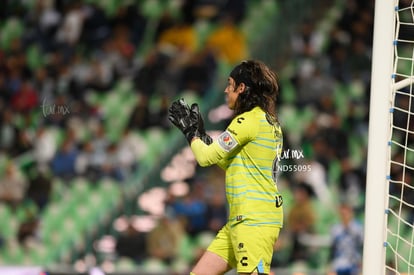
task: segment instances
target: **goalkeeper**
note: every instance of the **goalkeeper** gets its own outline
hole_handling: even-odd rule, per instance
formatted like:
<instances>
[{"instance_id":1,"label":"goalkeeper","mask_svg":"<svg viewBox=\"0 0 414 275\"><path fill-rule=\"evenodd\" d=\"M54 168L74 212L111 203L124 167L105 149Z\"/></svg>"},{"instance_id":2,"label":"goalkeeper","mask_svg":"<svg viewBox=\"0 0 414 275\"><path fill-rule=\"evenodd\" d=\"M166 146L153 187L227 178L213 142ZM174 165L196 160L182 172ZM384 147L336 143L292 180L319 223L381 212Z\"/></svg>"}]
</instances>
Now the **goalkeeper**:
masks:
<instances>
[{"instance_id":1,"label":"goalkeeper","mask_svg":"<svg viewBox=\"0 0 414 275\"><path fill-rule=\"evenodd\" d=\"M282 198L278 191L276 180L277 161L282 149L282 134L276 113L276 100L278 93L278 84L276 75L262 62L254 60L247 60L238 65L231 71L225 93L228 107L234 111L235 116L225 131L214 141L205 132L203 120L200 114L198 105L194 103L189 107L183 99L173 102L169 110L169 120L179 129L183 132L200 166L208 166L216 164L225 169L226 198L229 205L229 215L227 224L218 232L216 237L190 273L194 275L215 275L223 274L236 267L238 274L269 274L274 244L278 238L280 229L283 224Z\"/></svg>"}]
</instances>

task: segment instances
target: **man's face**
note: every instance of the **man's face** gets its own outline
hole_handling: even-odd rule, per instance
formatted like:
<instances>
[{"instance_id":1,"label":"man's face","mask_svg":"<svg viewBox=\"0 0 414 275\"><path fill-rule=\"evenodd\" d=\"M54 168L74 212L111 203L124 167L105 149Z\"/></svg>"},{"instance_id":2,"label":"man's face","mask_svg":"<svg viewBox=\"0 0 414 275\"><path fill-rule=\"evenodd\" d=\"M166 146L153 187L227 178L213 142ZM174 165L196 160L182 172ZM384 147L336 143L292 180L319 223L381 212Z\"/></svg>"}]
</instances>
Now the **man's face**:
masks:
<instances>
[{"instance_id":1,"label":"man's face","mask_svg":"<svg viewBox=\"0 0 414 275\"><path fill-rule=\"evenodd\" d=\"M234 110L235 104L237 100L239 94L243 92L244 90L245 85L243 83L239 84L236 88L236 84L233 78L231 77L228 78L228 83L224 91L226 95L226 100L228 107L232 110Z\"/></svg>"}]
</instances>

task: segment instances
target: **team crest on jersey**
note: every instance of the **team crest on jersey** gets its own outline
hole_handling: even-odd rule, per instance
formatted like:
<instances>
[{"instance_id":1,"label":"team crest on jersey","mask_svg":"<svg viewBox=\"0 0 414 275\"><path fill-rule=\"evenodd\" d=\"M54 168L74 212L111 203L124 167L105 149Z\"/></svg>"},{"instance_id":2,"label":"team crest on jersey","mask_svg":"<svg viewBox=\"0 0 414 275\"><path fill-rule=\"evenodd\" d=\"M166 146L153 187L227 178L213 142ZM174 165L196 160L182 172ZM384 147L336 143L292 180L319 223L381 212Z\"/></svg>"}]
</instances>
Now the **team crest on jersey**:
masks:
<instances>
[{"instance_id":1,"label":"team crest on jersey","mask_svg":"<svg viewBox=\"0 0 414 275\"><path fill-rule=\"evenodd\" d=\"M229 132L225 131L218 137L218 142L221 147L226 151L228 152L235 148L237 144L236 140L235 140Z\"/></svg>"}]
</instances>

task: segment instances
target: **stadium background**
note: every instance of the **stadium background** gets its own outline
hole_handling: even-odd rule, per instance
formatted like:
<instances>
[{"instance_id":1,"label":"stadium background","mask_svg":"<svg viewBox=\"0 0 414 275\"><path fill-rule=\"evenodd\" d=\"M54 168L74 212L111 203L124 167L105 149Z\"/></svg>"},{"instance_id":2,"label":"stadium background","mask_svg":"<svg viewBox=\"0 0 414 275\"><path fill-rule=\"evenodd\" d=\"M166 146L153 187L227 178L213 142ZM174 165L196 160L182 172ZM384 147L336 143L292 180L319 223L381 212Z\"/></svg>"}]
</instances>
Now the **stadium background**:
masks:
<instances>
[{"instance_id":1,"label":"stadium background","mask_svg":"<svg viewBox=\"0 0 414 275\"><path fill-rule=\"evenodd\" d=\"M47 274L98 274L102 271L115 274L185 274L211 239L223 220L225 209L222 172L216 168L198 169L180 133L166 121L165 113L172 100L181 97L200 104L206 119L207 129L221 131L231 115L224 105L223 89L230 68L244 58L262 59L279 74L281 89L279 104L280 120L284 129L286 154L282 162L279 187L284 195L286 204L286 227L275 250L274 265L277 274L325 274L330 263L331 227L340 222L337 206L343 201L352 204L358 221L363 222L364 195L373 14L373 1L298 1L247 0L225 1L164 1L160 0L122 1L2 0L0 15L0 253L0 267L38 267Z\"/></svg>"}]
</instances>

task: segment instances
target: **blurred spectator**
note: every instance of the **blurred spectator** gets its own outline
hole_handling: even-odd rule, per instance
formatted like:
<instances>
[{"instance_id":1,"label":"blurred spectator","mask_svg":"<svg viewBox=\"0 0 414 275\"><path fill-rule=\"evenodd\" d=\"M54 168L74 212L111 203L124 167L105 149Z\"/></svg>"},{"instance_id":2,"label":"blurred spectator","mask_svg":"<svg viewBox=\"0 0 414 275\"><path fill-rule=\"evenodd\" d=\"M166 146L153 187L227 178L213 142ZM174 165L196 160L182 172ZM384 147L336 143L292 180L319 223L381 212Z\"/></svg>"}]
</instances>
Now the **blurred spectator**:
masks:
<instances>
[{"instance_id":1,"label":"blurred spectator","mask_svg":"<svg viewBox=\"0 0 414 275\"><path fill-rule=\"evenodd\" d=\"M0 179L0 202L6 203L14 209L16 209L19 205L24 199L26 194L27 186L27 182L24 176L18 169L17 165L13 161L9 161L6 165L5 169L4 174Z\"/></svg>"},{"instance_id":2,"label":"blurred spectator","mask_svg":"<svg viewBox=\"0 0 414 275\"><path fill-rule=\"evenodd\" d=\"M172 47L181 53L189 54L195 52L198 46L197 43L197 38L195 30L193 25L189 22L187 22L181 19L177 19L172 26L167 28L161 32L159 37L158 44L161 48L164 47Z\"/></svg>"},{"instance_id":3,"label":"blurred spectator","mask_svg":"<svg viewBox=\"0 0 414 275\"><path fill-rule=\"evenodd\" d=\"M353 167L351 160L346 157L340 160L341 172L339 180L339 191L343 199L358 212L363 212L364 205L362 198L365 193L365 178L361 170Z\"/></svg>"},{"instance_id":4,"label":"blurred spectator","mask_svg":"<svg viewBox=\"0 0 414 275\"><path fill-rule=\"evenodd\" d=\"M19 88L13 96L12 95L11 102L11 107L17 112L29 112L33 109L39 105L39 99L37 91L35 91L31 83L28 79L25 79L21 84Z\"/></svg>"},{"instance_id":5,"label":"blurred spectator","mask_svg":"<svg viewBox=\"0 0 414 275\"><path fill-rule=\"evenodd\" d=\"M348 62L350 63L350 69L353 74L353 78L362 80L365 85L369 85L371 76L371 53L369 47L365 42L363 38L359 37L355 37L351 42L351 48L352 54L349 54L349 58Z\"/></svg>"},{"instance_id":6,"label":"blurred spectator","mask_svg":"<svg viewBox=\"0 0 414 275\"><path fill-rule=\"evenodd\" d=\"M20 129L19 127L17 138L14 146L10 152L10 156L15 157L27 152L33 148L33 138L31 134L30 128L22 127Z\"/></svg>"},{"instance_id":7,"label":"blurred spectator","mask_svg":"<svg viewBox=\"0 0 414 275\"><path fill-rule=\"evenodd\" d=\"M102 168L103 164L105 163L105 159L107 155L107 149L110 143L110 141L108 140L106 131L102 122L98 122L95 129L93 129L92 134L91 140L92 146L92 158L91 162L93 167Z\"/></svg>"},{"instance_id":8,"label":"blurred spectator","mask_svg":"<svg viewBox=\"0 0 414 275\"><path fill-rule=\"evenodd\" d=\"M111 64L102 59L98 54L97 56L93 57L90 65L89 72L87 76L87 84L86 88L92 89L98 92L105 92L109 90L114 86L115 82L115 73L113 68Z\"/></svg>"},{"instance_id":9,"label":"blurred spectator","mask_svg":"<svg viewBox=\"0 0 414 275\"><path fill-rule=\"evenodd\" d=\"M83 55L79 52L77 52L70 61L70 65L66 71L68 72L62 76L64 76L61 83L65 95L75 99L83 100L85 96L85 92L88 87L88 84L93 75L92 70L92 65L90 60L85 60ZM68 89L65 89L64 85L68 85Z\"/></svg>"},{"instance_id":10,"label":"blurred spectator","mask_svg":"<svg viewBox=\"0 0 414 275\"><path fill-rule=\"evenodd\" d=\"M164 263L169 264L175 260L178 255L180 246L184 236L185 232L180 220L178 219L173 219L166 216L162 216L158 221L157 226L148 233L147 241L148 255L155 258L163 261Z\"/></svg>"},{"instance_id":11,"label":"blurred spectator","mask_svg":"<svg viewBox=\"0 0 414 275\"><path fill-rule=\"evenodd\" d=\"M118 148L118 155L121 168L129 174L139 166L139 160L144 156L147 151L146 145L144 140L142 139L132 131L128 128L126 128L123 133L119 141Z\"/></svg>"},{"instance_id":12,"label":"blurred spectator","mask_svg":"<svg viewBox=\"0 0 414 275\"><path fill-rule=\"evenodd\" d=\"M48 57L44 66L46 70L48 75L55 81L57 86L57 82L59 74L59 68L63 65L64 65L63 55L60 51L56 50L52 51L53 52L48 53Z\"/></svg>"},{"instance_id":13,"label":"blurred spectator","mask_svg":"<svg viewBox=\"0 0 414 275\"><path fill-rule=\"evenodd\" d=\"M337 224L332 227L331 235L332 239L330 258L330 271L329 275L356 275L360 274L362 261L363 231L363 227L354 217L354 211L351 205L345 204L341 204L338 211L341 219L341 223Z\"/></svg>"},{"instance_id":14,"label":"blurred spectator","mask_svg":"<svg viewBox=\"0 0 414 275\"><path fill-rule=\"evenodd\" d=\"M135 45L131 41L131 30L129 26L123 25L117 25L113 30L111 38L112 47L115 52L117 56L117 63L113 64L117 75L125 77L133 77L135 74L138 67L134 57L136 49Z\"/></svg>"},{"instance_id":15,"label":"blurred spectator","mask_svg":"<svg viewBox=\"0 0 414 275\"><path fill-rule=\"evenodd\" d=\"M214 53L218 59L220 59L232 64L236 63L246 58L248 54L246 37L245 36L240 29L238 25L236 25L233 17L229 14L222 16L217 28L208 36L206 43L206 47Z\"/></svg>"},{"instance_id":16,"label":"blurred spectator","mask_svg":"<svg viewBox=\"0 0 414 275\"><path fill-rule=\"evenodd\" d=\"M336 80L342 83L349 83L352 79L350 67L348 60L349 54L347 50L348 44L341 41L335 42L336 36L342 36L341 30L333 29L331 35L329 42L328 49L328 53L329 61L328 70L330 75Z\"/></svg>"},{"instance_id":17,"label":"blurred spectator","mask_svg":"<svg viewBox=\"0 0 414 275\"><path fill-rule=\"evenodd\" d=\"M222 192L216 192L211 195L211 198L208 199L207 204L206 216L207 222L207 230L217 233L225 224L227 222L228 216L227 208L226 204L226 200Z\"/></svg>"},{"instance_id":18,"label":"blurred spectator","mask_svg":"<svg viewBox=\"0 0 414 275\"><path fill-rule=\"evenodd\" d=\"M3 53L2 52L0 48L0 106L5 106L3 105L7 102L9 102L11 96L7 88L7 80L4 70L5 72L5 70L2 63L2 59L4 59Z\"/></svg>"},{"instance_id":19,"label":"blurred spectator","mask_svg":"<svg viewBox=\"0 0 414 275\"><path fill-rule=\"evenodd\" d=\"M166 73L166 69L171 61L171 56L157 48L150 50L149 52L144 58L143 64L139 68L134 76L134 84L135 88L139 94L143 94L148 97L149 97L158 91L159 80L163 78ZM173 89L162 92L174 94L176 91L173 87ZM152 81L148 81L149 78Z\"/></svg>"},{"instance_id":20,"label":"blurred spectator","mask_svg":"<svg viewBox=\"0 0 414 275\"><path fill-rule=\"evenodd\" d=\"M39 219L36 215L35 213L28 213L26 218L20 223L17 232L17 239L20 244L25 248L29 248L33 243L38 241Z\"/></svg>"},{"instance_id":21,"label":"blurred spectator","mask_svg":"<svg viewBox=\"0 0 414 275\"><path fill-rule=\"evenodd\" d=\"M63 15L62 22L57 31L56 36L56 40L61 48L63 49L63 53L66 61L75 53L75 49L80 39L82 33L85 17L85 13L83 7L82 1L77 0L66 3L66 9Z\"/></svg>"},{"instance_id":22,"label":"blurred spectator","mask_svg":"<svg viewBox=\"0 0 414 275\"><path fill-rule=\"evenodd\" d=\"M180 80L180 84L178 88L180 91L184 91L189 90L200 96L204 96L212 84L213 78L214 80L217 65L217 61L214 55L208 50L204 49L193 54L187 64L184 65L181 74Z\"/></svg>"},{"instance_id":23,"label":"blurred spectator","mask_svg":"<svg viewBox=\"0 0 414 275\"><path fill-rule=\"evenodd\" d=\"M334 79L329 75L322 73L321 69L316 65L310 72L299 76L297 80L297 88L298 92L297 97L297 103L299 107L312 107L317 108L321 100L325 96L332 96L334 91L335 85Z\"/></svg>"},{"instance_id":24,"label":"blurred spectator","mask_svg":"<svg viewBox=\"0 0 414 275\"><path fill-rule=\"evenodd\" d=\"M50 197L52 190L52 184L51 175L49 175L47 171L43 170L38 170L35 168L36 171L33 171L34 175L29 178L29 182L28 187L26 194L26 198L27 198L33 201L37 207L40 212L48 205Z\"/></svg>"},{"instance_id":25,"label":"blurred spectator","mask_svg":"<svg viewBox=\"0 0 414 275\"><path fill-rule=\"evenodd\" d=\"M291 42L292 50L295 56L298 57L306 56L308 57L317 56L321 54L323 43L323 36L320 32L318 28L317 29L313 20L306 19L301 24L298 32L294 32L292 35Z\"/></svg>"},{"instance_id":26,"label":"blurred spectator","mask_svg":"<svg viewBox=\"0 0 414 275\"><path fill-rule=\"evenodd\" d=\"M95 58L99 58L100 61L113 72L114 81L118 80L120 76L120 72L117 71L118 69L119 64L123 62L123 58L121 54L117 51L116 45L113 39L111 37L104 41L103 41L99 48L94 51Z\"/></svg>"},{"instance_id":27,"label":"blurred spectator","mask_svg":"<svg viewBox=\"0 0 414 275\"><path fill-rule=\"evenodd\" d=\"M19 67L18 68L17 59L13 56L6 56L5 67L6 65L5 69L7 73L7 78L6 82L5 89L7 93L6 98L10 98L11 99L14 94L19 90L21 85L22 85L22 73Z\"/></svg>"},{"instance_id":28,"label":"blurred spectator","mask_svg":"<svg viewBox=\"0 0 414 275\"><path fill-rule=\"evenodd\" d=\"M36 135L33 141L33 157L35 162L37 166L40 171L45 171L49 166L50 162L53 158L56 152L56 144L55 137L51 133L45 126L41 125L36 131Z\"/></svg>"},{"instance_id":29,"label":"blurred spectator","mask_svg":"<svg viewBox=\"0 0 414 275\"><path fill-rule=\"evenodd\" d=\"M343 119L341 115L337 113L332 113L325 117L326 118L326 124L320 126L321 130L320 134L322 135L327 147L327 149L329 152L328 156L332 159L341 159L349 156L350 152L349 151L349 137L348 132L344 130L342 125Z\"/></svg>"},{"instance_id":30,"label":"blurred spectator","mask_svg":"<svg viewBox=\"0 0 414 275\"><path fill-rule=\"evenodd\" d=\"M81 149L77 157L75 165L76 174L83 176L87 178L92 182L95 182L99 179L101 175L100 168L99 164L95 164L93 156L94 152L92 141L88 140L87 140L81 145Z\"/></svg>"},{"instance_id":31,"label":"blurred spectator","mask_svg":"<svg viewBox=\"0 0 414 275\"><path fill-rule=\"evenodd\" d=\"M35 70L34 75L33 85L34 89L38 91L39 98L42 102L46 100L50 100L54 98L55 94L55 82L50 76L47 71L45 67L40 67Z\"/></svg>"},{"instance_id":32,"label":"blurred spectator","mask_svg":"<svg viewBox=\"0 0 414 275\"><path fill-rule=\"evenodd\" d=\"M72 139L66 138L60 146L51 162L51 168L54 175L61 178L65 180L71 180L76 174L75 164L79 153L77 148Z\"/></svg>"},{"instance_id":33,"label":"blurred spectator","mask_svg":"<svg viewBox=\"0 0 414 275\"><path fill-rule=\"evenodd\" d=\"M54 1L36 1L34 14L35 16L34 20L36 24L37 28L36 35L39 37L35 37L36 41L41 45L43 50L47 52L53 49L54 45L54 38L62 19L62 14L55 8Z\"/></svg>"},{"instance_id":34,"label":"blurred spectator","mask_svg":"<svg viewBox=\"0 0 414 275\"><path fill-rule=\"evenodd\" d=\"M111 30L109 19L105 13L102 7L96 3L92 2L84 8L85 15L81 37L82 42L89 47L98 47L110 36Z\"/></svg>"},{"instance_id":35,"label":"blurred spectator","mask_svg":"<svg viewBox=\"0 0 414 275\"><path fill-rule=\"evenodd\" d=\"M133 260L137 263L141 263L147 256L147 242L146 233L138 231L134 228L133 224L129 223L127 229L120 234L117 238L116 243L116 250L118 257L127 257Z\"/></svg>"},{"instance_id":36,"label":"blurred spectator","mask_svg":"<svg viewBox=\"0 0 414 275\"><path fill-rule=\"evenodd\" d=\"M208 224L207 215L207 204L204 198L203 192L203 188L202 183L193 183L192 190L187 194L182 197L176 199L171 205L174 215L182 219L185 223L185 231L192 237L196 236L199 233L207 229Z\"/></svg>"},{"instance_id":37,"label":"blurred spectator","mask_svg":"<svg viewBox=\"0 0 414 275\"><path fill-rule=\"evenodd\" d=\"M172 13L168 11L164 11L160 16L155 29L152 43L155 44L159 41L160 35L166 30L174 26L175 23L176 25L176 19Z\"/></svg>"},{"instance_id":38,"label":"blurred spectator","mask_svg":"<svg viewBox=\"0 0 414 275\"><path fill-rule=\"evenodd\" d=\"M148 96L144 94L140 94L131 112L129 118L128 125L127 127L132 130L143 130L148 129L151 125L152 127L152 118L150 113L149 104L149 100Z\"/></svg>"},{"instance_id":39,"label":"blurred spectator","mask_svg":"<svg viewBox=\"0 0 414 275\"><path fill-rule=\"evenodd\" d=\"M234 18L234 22L238 25L242 24L246 16L246 12L247 10L248 4L246 0L229 0L227 1L226 1L222 9L221 15L222 14L230 14Z\"/></svg>"},{"instance_id":40,"label":"blurred spectator","mask_svg":"<svg viewBox=\"0 0 414 275\"><path fill-rule=\"evenodd\" d=\"M153 111L151 116L152 116L154 121L153 126L158 127L164 130L166 130L170 129L171 125L170 121L168 119L168 110L170 106L170 98L169 96L164 94L159 96L160 97L159 101L160 101L156 109L156 110Z\"/></svg>"},{"instance_id":41,"label":"blurred spectator","mask_svg":"<svg viewBox=\"0 0 414 275\"><path fill-rule=\"evenodd\" d=\"M13 120L13 114L14 114L12 110L8 108L4 108L0 114L2 115L0 125L0 149L5 152L11 153L14 151L14 147L17 143L18 135L19 135L19 131Z\"/></svg>"},{"instance_id":42,"label":"blurred spectator","mask_svg":"<svg viewBox=\"0 0 414 275\"><path fill-rule=\"evenodd\" d=\"M306 131L303 137L304 139L303 143L307 142L308 138L310 140L312 152L312 157L303 162L311 169L295 173L295 178L299 181L303 181L310 185L316 197L328 207L332 207L332 195L328 187L328 169L332 158L330 150L324 139L319 132L313 132L316 131L321 131L316 122L312 122L309 126L309 131Z\"/></svg>"},{"instance_id":43,"label":"blurred spectator","mask_svg":"<svg viewBox=\"0 0 414 275\"><path fill-rule=\"evenodd\" d=\"M146 29L148 23L148 19L144 17L141 13L139 5L135 5L131 3L122 5L117 9L116 13L110 22L112 28L116 28L117 26L122 25L129 27L131 31L129 39L137 48L144 38L144 33Z\"/></svg>"},{"instance_id":44,"label":"blurred spectator","mask_svg":"<svg viewBox=\"0 0 414 275\"><path fill-rule=\"evenodd\" d=\"M304 241L305 237L315 232L314 230L316 219L315 210L312 203L312 197L313 193L312 188L309 184L302 182L297 184L293 188L293 200L289 208L287 215L287 229L290 235L290 240L292 244L289 260L289 263L307 263L311 259L312 253L311 249Z\"/></svg>"},{"instance_id":45,"label":"blurred spectator","mask_svg":"<svg viewBox=\"0 0 414 275\"><path fill-rule=\"evenodd\" d=\"M117 149L117 144L113 143L112 143L107 146L104 161L102 164L102 168L101 169L102 173L102 177L109 177L121 182L121 181L125 180L125 172L121 167L119 156L117 153L118 147Z\"/></svg>"}]
</instances>

